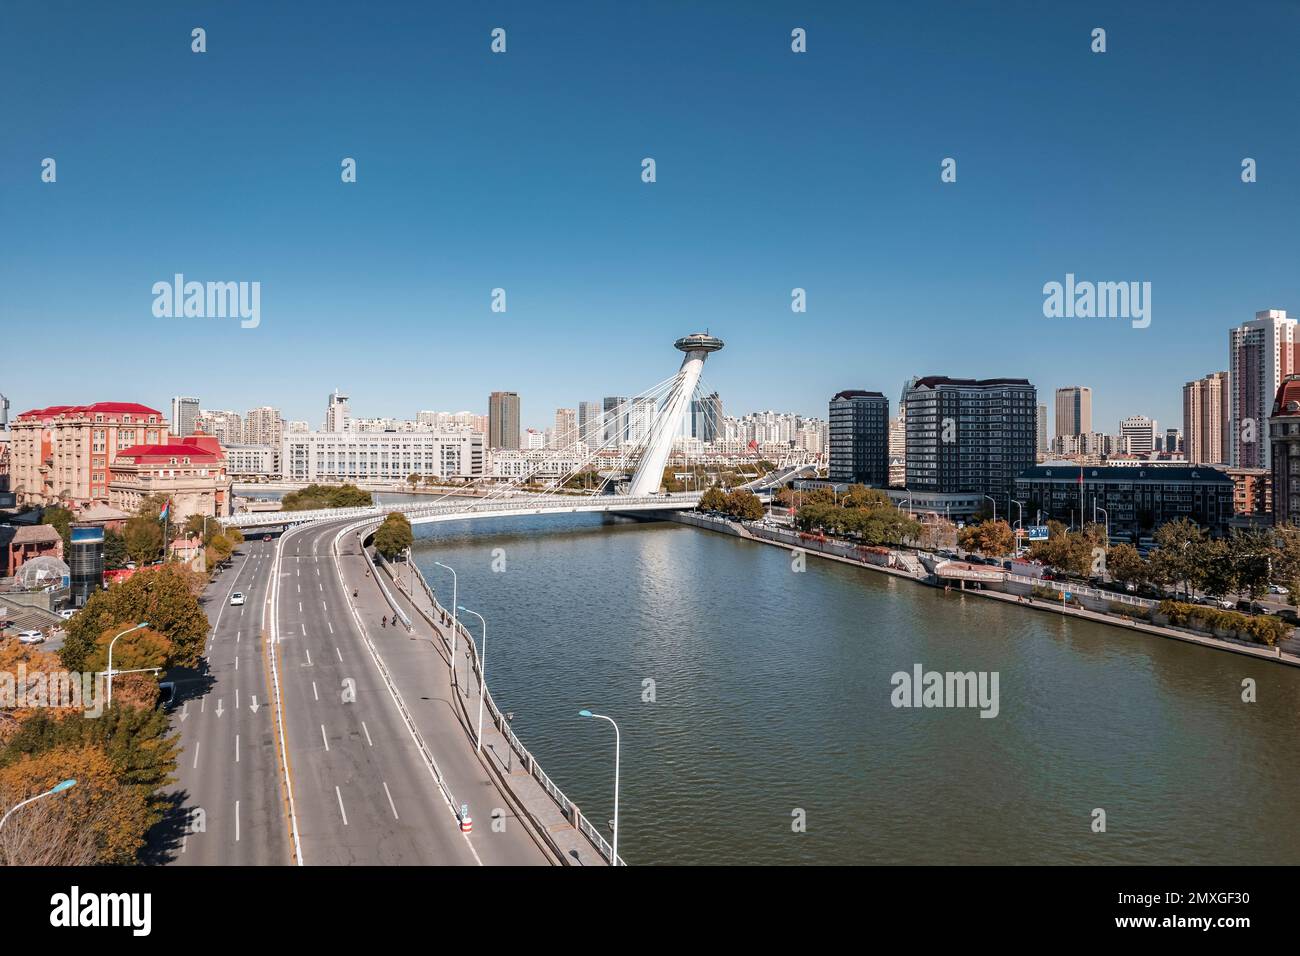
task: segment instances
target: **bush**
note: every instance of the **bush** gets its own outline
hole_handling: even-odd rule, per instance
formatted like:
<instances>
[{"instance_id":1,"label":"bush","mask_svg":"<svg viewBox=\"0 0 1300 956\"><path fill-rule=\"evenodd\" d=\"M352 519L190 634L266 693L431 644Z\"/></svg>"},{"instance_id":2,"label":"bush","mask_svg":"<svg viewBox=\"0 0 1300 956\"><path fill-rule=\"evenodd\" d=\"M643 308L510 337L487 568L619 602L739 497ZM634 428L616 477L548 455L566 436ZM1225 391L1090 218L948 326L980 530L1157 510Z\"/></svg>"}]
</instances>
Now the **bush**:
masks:
<instances>
[{"instance_id":1,"label":"bush","mask_svg":"<svg viewBox=\"0 0 1300 956\"><path fill-rule=\"evenodd\" d=\"M1150 621L1150 615L1148 609L1143 606L1126 604L1119 602L1108 602L1108 606L1110 613L1120 616L1146 621Z\"/></svg>"},{"instance_id":2,"label":"bush","mask_svg":"<svg viewBox=\"0 0 1300 956\"><path fill-rule=\"evenodd\" d=\"M1262 615L1250 615L1239 612L1168 600L1160 602L1158 613L1166 617L1174 625L1211 634L1215 631L1225 631L1271 647L1287 637L1291 631L1291 626L1281 618Z\"/></svg>"}]
</instances>

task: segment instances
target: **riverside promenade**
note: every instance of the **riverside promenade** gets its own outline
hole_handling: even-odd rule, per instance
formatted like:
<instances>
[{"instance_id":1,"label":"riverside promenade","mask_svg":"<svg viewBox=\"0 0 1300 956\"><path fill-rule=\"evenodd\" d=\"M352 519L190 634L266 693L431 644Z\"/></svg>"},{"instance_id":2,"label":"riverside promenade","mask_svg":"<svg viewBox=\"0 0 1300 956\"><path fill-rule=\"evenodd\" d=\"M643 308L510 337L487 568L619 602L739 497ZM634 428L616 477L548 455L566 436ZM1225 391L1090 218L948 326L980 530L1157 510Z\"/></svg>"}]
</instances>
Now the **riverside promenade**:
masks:
<instances>
[{"instance_id":1,"label":"riverside promenade","mask_svg":"<svg viewBox=\"0 0 1300 956\"><path fill-rule=\"evenodd\" d=\"M483 736L480 760L544 841L549 851L565 866L608 866L612 847L575 804L562 793L509 728L509 717L497 707L488 689L484 701ZM380 561L376 564L389 606L410 622L409 638L440 658L446 668L452 657L452 617L437 601L413 563L392 564ZM476 645L461 623L456 643L455 688L452 695L457 703L454 714L471 743L477 738L480 687ZM476 825L491 827L491 819L477 819Z\"/></svg>"},{"instance_id":2,"label":"riverside promenade","mask_svg":"<svg viewBox=\"0 0 1300 956\"><path fill-rule=\"evenodd\" d=\"M1023 594L982 587L953 590L957 594L997 600L1032 610L1093 621L1130 632L1139 632L1300 668L1300 639L1293 634L1282 646L1273 647L1222 638L1068 605ZM706 517L684 512L672 514L671 520L703 529L731 535L755 542L804 553L877 572L905 578L930 587L944 587L923 569L877 565L851 557L753 533L740 522Z\"/></svg>"}]
</instances>

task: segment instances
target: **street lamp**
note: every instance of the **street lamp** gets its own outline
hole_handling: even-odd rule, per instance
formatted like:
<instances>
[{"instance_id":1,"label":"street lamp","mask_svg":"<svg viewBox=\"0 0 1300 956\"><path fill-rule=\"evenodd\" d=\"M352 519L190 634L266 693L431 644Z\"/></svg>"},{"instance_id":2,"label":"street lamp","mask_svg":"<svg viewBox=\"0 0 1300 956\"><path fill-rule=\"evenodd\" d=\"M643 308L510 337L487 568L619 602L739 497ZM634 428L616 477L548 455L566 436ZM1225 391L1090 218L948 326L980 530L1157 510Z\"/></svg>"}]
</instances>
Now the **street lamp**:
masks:
<instances>
[{"instance_id":1,"label":"street lamp","mask_svg":"<svg viewBox=\"0 0 1300 956\"><path fill-rule=\"evenodd\" d=\"M2 816L0 816L0 829L4 826L5 821L17 810L26 805L53 794L65 791L72 788L77 783L76 779L66 779L48 790L20 802L13 807Z\"/></svg>"},{"instance_id":2,"label":"street lamp","mask_svg":"<svg viewBox=\"0 0 1300 956\"><path fill-rule=\"evenodd\" d=\"M473 615L479 619L482 630L482 650L479 656L480 666L479 670L480 696L478 712L478 732L476 746L476 750L481 753L483 720L483 708L485 692L486 646L486 622L480 614L464 607L459 607L459 610Z\"/></svg>"},{"instance_id":3,"label":"street lamp","mask_svg":"<svg viewBox=\"0 0 1300 956\"><path fill-rule=\"evenodd\" d=\"M108 665L107 702L111 707L112 699L112 680L114 672L112 663L113 653L113 647L116 641L124 635L140 629L149 627L148 622L142 622L116 635L110 643L108 654Z\"/></svg>"},{"instance_id":4,"label":"street lamp","mask_svg":"<svg viewBox=\"0 0 1300 956\"><path fill-rule=\"evenodd\" d=\"M451 655L450 661L453 687L456 687L456 668L455 663L457 644L457 637L458 621L456 608L458 584L455 570L440 562L435 561L434 564L453 574L453 583L452 614L453 612Z\"/></svg>"},{"instance_id":5,"label":"street lamp","mask_svg":"<svg viewBox=\"0 0 1300 956\"><path fill-rule=\"evenodd\" d=\"M986 494L982 496L991 501L993 506L993 512L992 519L995 523L997 519L996 512L996 499L990 495Z\"/></svg>"},{"instance_id":6,"label":"street lamp","mask_svg":"<svg viewBox=\"0 0 1300 956\"><path fill-rule=\"evenodd\" d=\"M1105 521L1105 532L1107 545L1109 546L1109 519L1108 510L1103 507L1096 506L1103 514Z\"/></svg>"},{"instance_id":7,"label":"street lamp","mask_svg":"<svg viewBox=\"0 0 1300 956\"><path fill-rule=\"evenodd\" d=\"M579 711L579 716L585 718L597 718L607 720L615 728L616 740L615 784L613 835L611 857L611 866L618 866L618 826L619 804L619 786L621 751L621 736L616 722L611 718L605 715L595 713L587 709Z\"/></svg>"}]
</instances>

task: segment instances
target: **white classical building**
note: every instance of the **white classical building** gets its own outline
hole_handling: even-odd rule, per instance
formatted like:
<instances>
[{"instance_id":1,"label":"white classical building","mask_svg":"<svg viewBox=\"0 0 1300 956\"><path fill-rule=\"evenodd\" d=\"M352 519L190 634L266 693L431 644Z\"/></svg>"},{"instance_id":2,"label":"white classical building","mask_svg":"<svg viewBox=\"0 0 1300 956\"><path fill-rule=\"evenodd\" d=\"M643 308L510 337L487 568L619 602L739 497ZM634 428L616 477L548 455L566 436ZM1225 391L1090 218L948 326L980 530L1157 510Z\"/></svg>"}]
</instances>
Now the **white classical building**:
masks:
<instances>
[{"instance_id":1,"label":"white classical building","mask_svg":"<svg viewBox=\"0 0 1300 956\"><path fill-rule=\"evenodd\" d=\"M450 478L477 478L484 474L484 436L475 432L421 432L314 432L285 435L282 446L281 463L284 479L293 481L402 481L412 474Z\"/></svg>"}]
</instances>

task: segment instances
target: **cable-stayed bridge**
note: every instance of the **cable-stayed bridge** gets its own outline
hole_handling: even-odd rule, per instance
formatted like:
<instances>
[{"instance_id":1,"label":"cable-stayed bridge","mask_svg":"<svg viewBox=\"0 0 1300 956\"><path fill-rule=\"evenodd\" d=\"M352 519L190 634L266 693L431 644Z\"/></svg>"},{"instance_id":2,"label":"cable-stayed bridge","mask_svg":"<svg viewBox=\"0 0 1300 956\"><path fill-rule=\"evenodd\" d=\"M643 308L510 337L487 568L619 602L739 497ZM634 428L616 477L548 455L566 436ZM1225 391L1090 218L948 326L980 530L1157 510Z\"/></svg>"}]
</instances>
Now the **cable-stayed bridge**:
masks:
<instances>
[{"instance_id":1,"label":"cable-stayed bridge","mask_svg":"<svg viewBox=\"0 0 1300 956\"><path fill-rule=\"evenodd\" d=\"M695 333L678 339L673 346L685 354L677 374L608 410L582 434L534 462L527 472L508 482L490 485L486 497L465 500L451 492L427 502L304 511L247 513L220 519L223 525L248 529L278 527L328 520L381 518L394 511L404 514L414 524L493 517L574 513L624 513L680 510L696 507L703 492L660 493L664 469L693 404L708 418L717 415L713 403L693 401L701 391L701 373L706 356L723 348L723 341L706 333ZM815 472L809 464L793 463L739 486L763 494L793 477ZM584 491L566 487L581 473L596 471L602 476L600 487ZM545 474L546 491L529 490ZM707 422L716 432L721 422Z\"/></svg>"}]
</instances>

